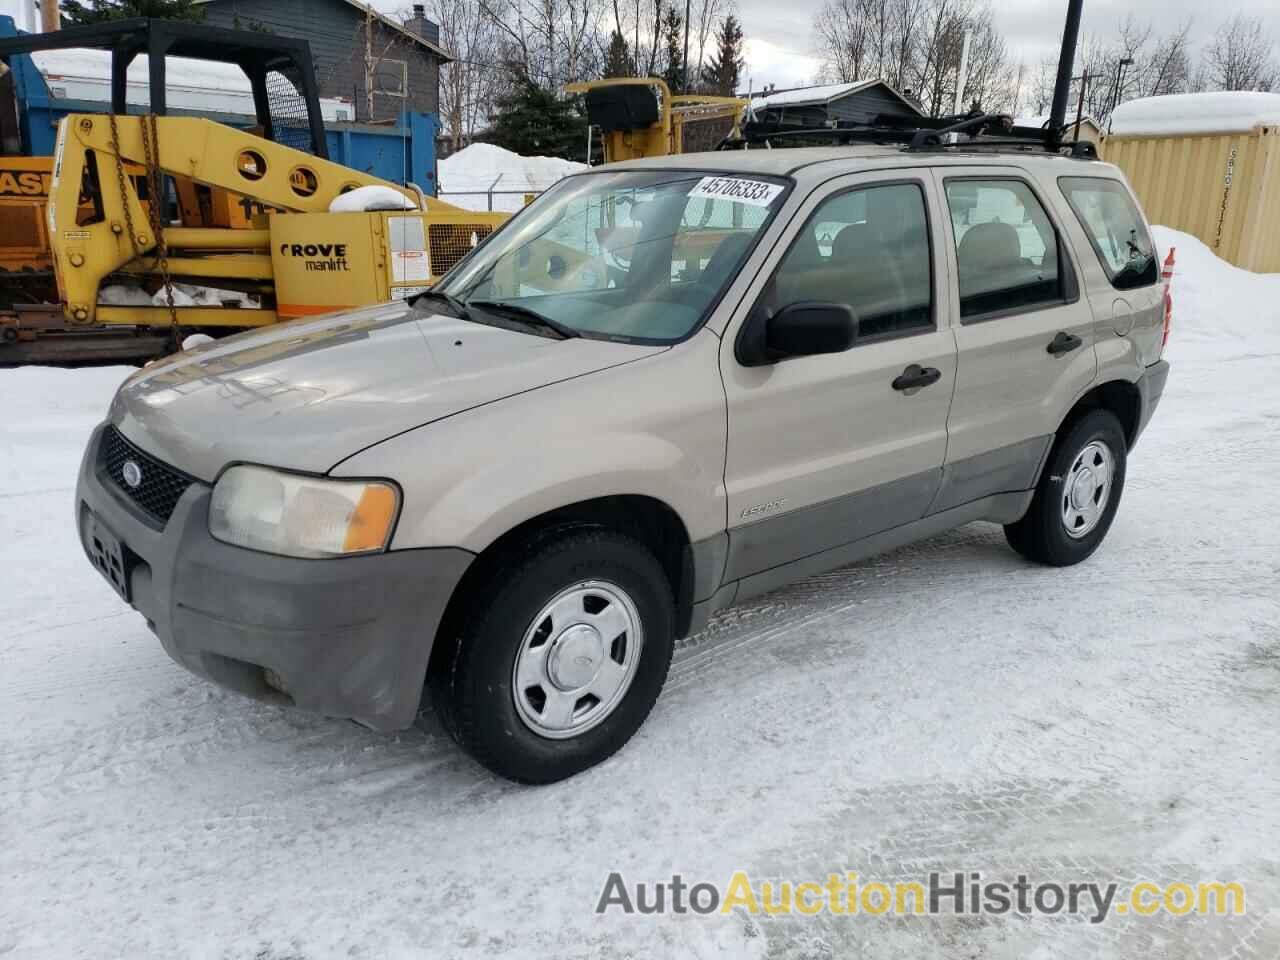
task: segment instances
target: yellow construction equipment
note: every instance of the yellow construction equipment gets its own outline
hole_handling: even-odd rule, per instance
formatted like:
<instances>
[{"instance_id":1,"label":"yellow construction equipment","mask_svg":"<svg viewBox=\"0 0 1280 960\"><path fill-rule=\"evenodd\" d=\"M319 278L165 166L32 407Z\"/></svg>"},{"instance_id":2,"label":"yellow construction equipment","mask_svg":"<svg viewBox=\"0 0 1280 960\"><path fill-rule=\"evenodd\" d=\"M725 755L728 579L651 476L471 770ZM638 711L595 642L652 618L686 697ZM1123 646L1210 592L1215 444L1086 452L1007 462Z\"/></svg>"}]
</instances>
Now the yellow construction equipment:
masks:
<instances>
[{"instance_id":1,"label":"yellow construction equipment","mask_svg":"<svg viewBox=\"0 0 1280 960\"><path fill-rule=\"evenodd\" d=\"M138 19L0 39L0 68L19 55L39 50L93 48L111 50L112 111L105 114L68 114L60 121L54 157L0 157L0 362L142 360L173 348L182 333L197 329L217 334L298 317L407 297L422 291L507 218L505 214L475 213L426 197L416 186L395 184L329 161L309 46L303 40L164 21ZM252 85L256 123L248 131L193 117L165 116L165 61L169 55L236 64ZM128 115L126 70L138 55L149 56L149 115ZM352 189L380 186L380 201L330 213L331 203Z\"/></svg>"},{"instance_id":2,"label":"yellow construction equipment","mask_svg":"<svg viewBox=\"0 0 1280 960\"><path fill-rule=\"evenodd\" d=\"M48 205L48 231L59 295L69 318L76 323L122 323L149 326L246 327L410 296L420 292L505 219L503 214L475 214L427 197L414 187L402 187L212 121L197 118L71 114L61 122ZM251 230L217 226L186 227L167 224L139 196L139 181L126 173L131 166L144 169L152 185L172 177L180 192L221 191L244 198L265 211L254 216ZM98 303L101 289L115 275L169 287L176 282L246 292L262 300L260 310L230 305L121 306ZM332 213L329 204L348 191L371 186L383 187L384 203L403 209ZM90 205L80 203L84 184L89 184Z\"/></svg>"},{"instance_id":3,"label":"yellow construction equipment","mask_svg":"<svg viewBox=\"0 0 1280 960\"><path fill-rule=\"evenodd\" d=\"M630 159L661 156L714 149L721 139L738 136L749 101L741 98L697 95L673 95L664 80L652 77L628 77L568 84L565 92L583 94L590 125L601 129L605 163Z\"/></svg>"}]
</instances>

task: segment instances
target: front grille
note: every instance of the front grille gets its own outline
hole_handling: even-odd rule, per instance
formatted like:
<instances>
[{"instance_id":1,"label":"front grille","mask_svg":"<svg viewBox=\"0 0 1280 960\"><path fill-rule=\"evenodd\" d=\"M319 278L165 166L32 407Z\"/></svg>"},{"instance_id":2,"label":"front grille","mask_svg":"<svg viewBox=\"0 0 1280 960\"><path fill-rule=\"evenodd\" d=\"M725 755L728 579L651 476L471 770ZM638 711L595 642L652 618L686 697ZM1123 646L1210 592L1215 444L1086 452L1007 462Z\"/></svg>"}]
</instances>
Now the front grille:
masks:
<instances>
[{"instance_id":1,"label":"front grille","mask_svg":"<svg viewBox=\"0 0 1280 960\"><path fill-rule=\"evenodd\" d=\"M486 224L433 223L428 225L428 238L430 254L430 272L433 277L438 277L444 274L492 232L493 226Z\"/></svg>"},{"instance_id":2,"label":"front grille","mask_svg":"<svg viewBox=\"0 0 1280 960\"><path fill-rule=\"evenodd\" d=\"M181 496L191 484L191 479L148 455L132 444L113 426L108 426L103 433L98 452L99 468L121 494L135 504L161 527L166 524ZM141 470L141 481L137 487L132 487L124 480L124 463L132 460Z\"/></svg>"}]
</instances>

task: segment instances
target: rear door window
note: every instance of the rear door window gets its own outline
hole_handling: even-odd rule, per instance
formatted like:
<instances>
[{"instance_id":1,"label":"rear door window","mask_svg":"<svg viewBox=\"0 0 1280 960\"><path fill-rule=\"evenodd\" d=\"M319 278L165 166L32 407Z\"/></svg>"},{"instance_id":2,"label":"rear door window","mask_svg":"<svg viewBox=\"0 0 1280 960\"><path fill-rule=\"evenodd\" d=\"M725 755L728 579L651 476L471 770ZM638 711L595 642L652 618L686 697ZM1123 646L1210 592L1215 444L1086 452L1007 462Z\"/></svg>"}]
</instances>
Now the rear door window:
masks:
<instances>
[{"instance_id":1,"label":"rear door window","mask_svg":"<svg viewBox=\"0 0 1280 960\"><path fill-rule=\"evenodd\" d=\"M1151 238L1141 214L1124 186L1117 181L1103 178L1065 177L1059 179L1059 184L1072 209L1085 231L1104 271L1115 289L1132 289L1152 285L1158 281L1158 268Z\"/></svg>"},{"instance_id":2,"label":"rear door window","mask_svg":"<svg viewBox=\"0 0 1280 960\"><path fill-rule=\"evenodd\" d=\"M957 253L958 279L962 320L973 320L1060 303L1065 300L1059 262L1057 232L1043 207L1028 185L1019 180L947 179L945 187Z\"/></svg>"}]
</instances>

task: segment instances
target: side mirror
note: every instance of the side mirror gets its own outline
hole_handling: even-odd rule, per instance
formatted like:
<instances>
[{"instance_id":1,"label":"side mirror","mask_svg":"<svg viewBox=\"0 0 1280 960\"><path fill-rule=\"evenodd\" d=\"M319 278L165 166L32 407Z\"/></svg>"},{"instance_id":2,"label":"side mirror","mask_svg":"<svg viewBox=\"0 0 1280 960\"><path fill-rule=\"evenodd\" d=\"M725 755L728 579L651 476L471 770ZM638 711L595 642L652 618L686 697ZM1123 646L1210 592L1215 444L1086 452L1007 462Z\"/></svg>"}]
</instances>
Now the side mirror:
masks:
<instances>
[{"instance_id":1,"label":"side mirror","mask_svg":"<svg viewBox=\"0 0 1280 960\"><path fill-rule=\"evenodd\" d=\"M842 352L854 346L858 332L858 321L852 308L847 305L825 302L805 301L790 304L770 316L756 315L749 320L738 342L736 352L739 362L746 366L762 366L790 358Z\"/></svg>"}]
</instances>

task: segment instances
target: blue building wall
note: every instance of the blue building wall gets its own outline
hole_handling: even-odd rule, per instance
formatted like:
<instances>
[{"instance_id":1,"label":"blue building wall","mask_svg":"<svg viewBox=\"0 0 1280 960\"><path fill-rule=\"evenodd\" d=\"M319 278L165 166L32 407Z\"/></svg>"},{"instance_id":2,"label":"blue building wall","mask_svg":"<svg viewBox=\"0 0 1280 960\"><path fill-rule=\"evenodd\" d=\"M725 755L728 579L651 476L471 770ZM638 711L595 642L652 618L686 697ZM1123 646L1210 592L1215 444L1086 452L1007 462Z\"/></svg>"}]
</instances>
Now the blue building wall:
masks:
<instances>
[{"instance_id":1,"label":"blue building wall","mask_svg":"<svg viewBox=\"0 0 1280 960\"><path fill-rule=\"evenodd\" d=\"M401 111L398 123L390 126L349 123L326 123L326 139L330 160L396 183L413 182L429 195L436 195L435 168L435 142L439 124L438 115ZM23 144L31 156L51 155L55 150L58 122L69 113L109 113L110 103L64 99L50 97L47 85L29 56L16 56L11 59ZM241 115L172 110L170 114L199 116L244 129L254 124L254 118ZM12 18L0 15L0 36L16 36Z\"/></svg>"}]
</instances>

